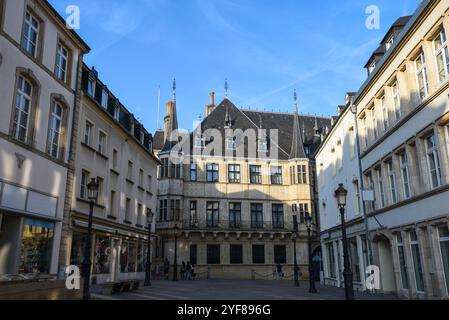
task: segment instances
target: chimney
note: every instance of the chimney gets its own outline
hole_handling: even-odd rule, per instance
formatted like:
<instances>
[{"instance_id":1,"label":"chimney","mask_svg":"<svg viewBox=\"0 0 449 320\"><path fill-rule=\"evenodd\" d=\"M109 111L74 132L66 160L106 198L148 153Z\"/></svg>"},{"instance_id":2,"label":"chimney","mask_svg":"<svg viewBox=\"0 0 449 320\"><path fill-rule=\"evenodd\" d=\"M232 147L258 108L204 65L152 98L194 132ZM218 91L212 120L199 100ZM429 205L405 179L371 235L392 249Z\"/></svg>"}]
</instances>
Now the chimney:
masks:
<instances>
[{"instance_id":1,"label":"chimney","mask_svg":"<svg viewBox=\"0 0 449 320\"><path fill-rule=\"evenodd\" d=\"M210 93L210 104L208 105L206 105L206 119L215 109L216 108L214 98L215 100L215 92L212 90Z\"/></svg>"}]
</instances>

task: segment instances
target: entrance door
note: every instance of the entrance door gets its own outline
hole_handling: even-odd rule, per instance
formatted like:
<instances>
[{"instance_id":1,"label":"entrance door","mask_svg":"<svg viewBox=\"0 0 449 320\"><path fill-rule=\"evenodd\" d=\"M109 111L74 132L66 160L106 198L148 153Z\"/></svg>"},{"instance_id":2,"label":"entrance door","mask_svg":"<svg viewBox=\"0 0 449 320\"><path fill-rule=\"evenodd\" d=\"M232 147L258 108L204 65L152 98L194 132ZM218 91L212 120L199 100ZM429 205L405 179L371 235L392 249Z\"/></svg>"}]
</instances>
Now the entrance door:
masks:
<instances>
[{"instance_id":1,"label":"entrance door","mask_svg":"<svg viewBox=\"0 0 449 320\"><path fill-rule=\"evenodd\" d=\"M377 242L379 257L379 263L381 282L381 288L384 293L392 293L396 292L396 286L395 281L393 261L390 243L388 239L383 239Z\"/></svg>"}]
</instances>

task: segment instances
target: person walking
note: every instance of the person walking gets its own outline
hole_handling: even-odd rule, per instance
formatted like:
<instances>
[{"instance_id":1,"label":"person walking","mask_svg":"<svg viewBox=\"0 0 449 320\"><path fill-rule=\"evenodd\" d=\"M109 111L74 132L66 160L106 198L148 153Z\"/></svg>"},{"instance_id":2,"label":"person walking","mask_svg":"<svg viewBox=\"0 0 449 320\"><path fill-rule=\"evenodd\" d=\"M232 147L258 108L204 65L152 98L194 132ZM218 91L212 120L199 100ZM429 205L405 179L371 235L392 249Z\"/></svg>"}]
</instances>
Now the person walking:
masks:
<instances>
[{"instance_id":1,"label":"person walking","mask_svg":"<svg viewBox=\"0 0 449 320\"><path fill-rule=\"evenodd\" d=\"M169 278L170 263L169 260L167 258L165 258L164 263L164 275L167 281Z\"/></svg>"},{"instance_id":2,"label":"person walking","mask_svg":"<svg viewBox=\"0 0 449 320\"><path fill-rule=\"evenodd\" d=\"M283 268L281 264L279 262L276 266L277 274L277 280L279 280L283 279L284 275L283 272Z\"/></svg>"},{"instance_id":3,"label":"person walking","mask_svg":"<svg viewBox=\"0 0 449 320\"><path fill-rule=\"evenodd\" d=\"M184 261L182 261L182 263L180 271L181 280L186 280L186 265Z\"/></svg>"},{"instance_id":4,"label":"person walking","mask_svg":"<svg viewBox=\"0 0 449 320\"><path fill-rule=\"evenodd\" d=\"M190 261L188 261L186 267L186 276L187 280L192 280L192 267Z\"/></svg>"}]
</instances>

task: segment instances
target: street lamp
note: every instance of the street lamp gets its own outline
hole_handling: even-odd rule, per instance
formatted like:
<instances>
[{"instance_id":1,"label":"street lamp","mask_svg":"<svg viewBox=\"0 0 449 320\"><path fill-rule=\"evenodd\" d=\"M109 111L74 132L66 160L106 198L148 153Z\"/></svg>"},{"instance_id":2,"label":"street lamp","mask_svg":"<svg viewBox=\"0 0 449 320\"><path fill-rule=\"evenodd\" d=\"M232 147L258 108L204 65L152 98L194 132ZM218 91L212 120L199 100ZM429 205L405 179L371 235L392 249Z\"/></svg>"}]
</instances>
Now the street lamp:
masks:
<instances>
[{"instance_id":1,"label":"street lamp","mask_svg":"<svg viewBox=\"0 0 449 320\"><path fill-rule=\"evenodd\" d=\"M296 286L300 286L299 277L299 269L297 261L296 242L296 240L298 232L298 224L297 215L293 215L293 231L292 236L294 251L294 285Z\"/></svg>"},{"instance_id":2,"label":"street lamp","mask_svg":"<svg viewBox=\"0 0 449 320\"><path fill-rule=\"evenodd\" d=\"M178 281L177 264L177 251L178 243L177 245L178 235L178 226L179 225L175 224L174 229L174 237L175 241L174 246L175 246L174 251L174 255L173 274L173 281Z\"/></svg>"},{"instance_id":3,"label":"street lamp","mask_svg":"<svg viewBox=\"0 0 449 320\"><path fill-rule=\"evenodd\" d=\"M313 266L312 255L311 234L312 220L312 216L310 213L306 213L305 218L305 223L307 228L308 236L308 246L309 266L309 293L317 293L317 291L315 287L314 275Z\"/></svg>"},{"instance_id":4,"label":"street lamp","mask_svg":"<svg viewBox=\"0 0 449 320\"><path fill-rule=\"evenodd\" d=\"M151 286L151 247L152 227L152 222L154 214L150 208L147 208L146 215L147 213L148 221L148 234L147 255L146 264L145 275L144 286Z\"/></svg>"},{"instance_id":5,"label":"street lamp","mask_svg":"<svg viewBox=\"0 0 449 320\"><path fill-rule=\"evenodd\" d=\"M344 269L343 273L344 277L345 292L346 300L354 300L353 279L353 274L351 270L350 265L348 253L348 248L346 232L345 217L345 212L347 196L348 192L343 186L343 184L339 184L338 188L335 192L335 196L340 212L341 218L341 222L343 246Z\"/></svg>"},{"instance_id":6,"label":"street lamp","mask_svg":"<svg viewBox=\"0 0 449 320\"><path fill-rule=\"evenodd\" d=\"M87 188L89 204L89 209L88 226L87 235L84 253L83 268L84 277L83 296L83 300L90 300L90 284L91 262L91 250L92 234L93 214L93 210L98 198L98 193L99 185L97 179L93 178L87 185Z\"/></svg>"}]
</instances>

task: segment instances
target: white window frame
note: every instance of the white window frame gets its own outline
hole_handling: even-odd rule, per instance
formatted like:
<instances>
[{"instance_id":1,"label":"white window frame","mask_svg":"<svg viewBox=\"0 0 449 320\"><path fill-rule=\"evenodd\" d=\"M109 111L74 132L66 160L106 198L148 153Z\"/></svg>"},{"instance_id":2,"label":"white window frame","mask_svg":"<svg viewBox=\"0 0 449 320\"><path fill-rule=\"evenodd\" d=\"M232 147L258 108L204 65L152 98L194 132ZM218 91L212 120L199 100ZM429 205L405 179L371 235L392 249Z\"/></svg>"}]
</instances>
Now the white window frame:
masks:
<instances>
[{"instance_id":1,"label":"white window frame","mask_svg":"<svg viewBox=\"0 0 449 320\"><path fill-rule=\"evenodd\" d=\"M388 130L390 126L389 117L388 111L389 113L388 107L386 101L386 96L385 92L384 92L380 99L382 119L383 127L384 131Z\"/></svg>"},{"instance_id":2,"label":"white window frame","mask_svg":"<svg viewBox=\"0 0 449 320\"><path fill-rule=\"evenodd\" d=\"M267 141L265 140L259 139L258 142L258 151L261 152L266 152L267 150Z\"/></svg>"},{"instance_id":3,"label":"white window frame","mask_svg":"<svg viewBox=\"0 0 449 320\"><path fill-rule=\"evenodd\" d=\"M386 51L387 51L393 46L395 38L394 33L393 35L389 37L386 43Z\"/></svg>"},{"instance_id":4,"label":"white window frame","mask_svg":"<svg viewBox=\"0 0 449 320\"><path fill-rule=\"evenodd\" d=\"M425 57L424 52L421 52L415 60L414 62L415 64L417 89L421 99L425 99L428 95L429 91L429 85L427 73L426 61ZM421 75L423 78L424 88L424 93L421 93L421 89L419 83L419 79ZM422 64L421 63L421 67L418 67L418 60L421 60Z\"/></svg>"},{"instance_id":5,"label":"white window frame","mask_svg":"<svg viewBox=\"0 0 449 320\"><path fill-rule=\"evenodd\" d=\"M49 133L48 140L48 153L51 157L59 158L60 154L61 145L62 129L62 125L64 114L64 109L58 102L54 101L51 108L50 113ZM60 115L57 114L56 110L58 107L60 110ZM54 145L54 139L58 140L56 146ZM53 154L54 148L56 147L56 155ZM55 125L56 121L60 124L56 127Z\"/></svg>"},{"instance_id":6,"label":"white window frame","mask_svg":"<svg viewBox=\"0 0 449 320\"><path fill-rule=\"evenodd\" d=\"M195 137L195 147L202 148L206 147L205 146L205 137L203 135L200 137Z\"/></svg>"},{"instance_id":7,"label":"white window frame","mask_svg":"<svg viewBox=\"0 0 449 320\"><path fill-rule=\"evenodd\" d=\"M38 50L39 41L40 23L39 19L35 18L37 17L31 13L32 12L27 11L25 17L24 24L25 22L23 33L21 36L22 38L22 46L25 51L26 51L35 58L36 58ZM36 36L36 41L34 44L31 40L31 32L35 32ZM34 50L33 52L29 51L31 50L31 46L34 46ZM38 25L36 26L32 25L34 21Z\"/></svg>"},{"instance_id":8,"label":"white window frame","mask_svg":"<svg viewBox=\"0 0 449 320\"><path fill-rule=\"evenodd\" d=\"M28 133L30 128L30 121L32 105L33 86L28 80L21 76L19 76L17 90L16 104L14 112L18 115L14 119L15 131L14 129L13 136L14 138L20 141L27 142ZM19 136L20 128L25 129L24 140L21 140ZM27 119L25 128L21 125L22 119L26 115ZM26 83L29 86L30 90L29 94L25 92L25 87ZM28 112L25 111L25 106L28 105ZM15 119L17 118L17 122Z\"/></svg>"},{"instance_id":9,"label":"white window frame","mask_svg":"<svg viewBox=\"0 0 449 320\"><path fill-rule=\"evenodd\" d=\"M383 208L386 206L385 191L385 185L384 185L382 168L381 166L377 169L375 169L377 176L377 185L379 193L379 199L380 203L379 203L381 208Z\"/></svg>"},{"instance_id":10,"label":"white window frame","mask_svg":"<svg viewBox=\"0 0 449 320\"><path fill-rule=\"evenodd\" d=\"M421 257L421 248L417 236L416 231L411 231L409 234L410 246L410 250L412 261L413 266L415 266L415 262L414 260L415 258L413 254L413 246L417 246L419 255L418 258L420 259L420 263L421 267L422 268L423 268L423 261ZM414 278L417 292L420 293L425 293L425 287L424 270L422 269L422 274L421 275L423 279L424 290L423 291L418 289L417 272L417 271L414 267ZM412 239L412 233L414 233L416 237L416 241Z\"/></svg>"},{"instance_id":11,"label":"white window frame","mask_svg":"<svg viewBox=\"0 0 449 320\"><path fill-rule=\"evenodd\" d=\"M98 149L97 151L101 154L106 154L107 139L107 135L103 130L99 129L98 132Z\"/></svg>"},{"instance_id":12,"label":"white window frame","mask_svg":"<svg viewBox=\"0 0 449 320\"><path fill-rule=\"evenodd\" d=\"M394 83L393 83L391 87L391 91L393 99L394 113L395 117L395 121L398 121L402 116L402 109L400 93L399 88L399 84L397 78Z\"/></svg>"},{"instance_id":13,"label":"white window frame","mask_svg":"<svg viewBox=\"0 0 449 320\"><path fill-rule=\"evenodd\" d=\"M108 106L108 102L109 98L108 91L106 89L102 89L101 102L101 106L106 109Z\"/></svg>"},{"instance_id":14,"label":"white window frame","mask_svg":"<svg viewBox=\"0 0 449 320\"><path fill-rule=\"evenodd\" d=\"M411 198L411 192L410 177L408 163L408 156L406 150L404 150L399 154L399 158L401 170L402 185L404 194L404 199L406 200L410 198ZM408 197L407 195L408 192Z\"/></svg>"},{"instance_id":15,"label":"white window frame","mask_svg":"<svg viewBox=\"0 0 449 320\"><path fill-rule=\"evenodd\" d=\"M229 150L236 150L236 142L235 138L231 138L230 137L226 138L226 149Z\"/></svg>"},{"instance_id":16,"label":"white window frame","mask_svg":"<svg viewBox=\"0 0 449 320\"><path fill-rule=\"evenodd\" d=\"M391 200L392 204L396 204L398 202L398 198L396 182L396 177L394 167L393 159L390 159L387 163L387 171L389 179L390 188L390 192Z\"/></svg>"},{"instance_id":17,"label":"white window frame","mask_svg":"<svg viewBox=\"0 0 449 320\"><path fill-rule=\"evenodd\" d=\"M87 185L90 181L89 182L90 173L86 170L83 169L81 172L80 181L80 193L79 195L81 199L87 199ZM85 177L84 181L83 182L83 177Z\"/></svg>"},{"instance_id":18,"label":"white window frame","mask_svg":"<svg viewBox=\"0 0 449 320\"><path fill-rule=\"evenodd\" d=\"M376 114L376 109L374 105L371 111L371 120L372 124L373 140L376 140L378 138L379 134L378 130Z\"/></svg>"},{"instance_id":19,"label":"white window frame","mask_svg":"<svg viewBox=\"0 0 449 320\"><path fill-rule=\"evenodd\" d=\"M433 45L435 61L436 72L438 79L438 83L440 84L447 80L448 79L449 71L449 56L447 56L449 52L448 50L447 37L444 27L438 34L437 38L436 38L432 41ZM440 75L440 70L438 70L438 58L441 54L443 61L443 69L444 75L442 79ZM438 37L439 38L441 42L441 44L437 49L436 45L436 41ZM444 36L444 42L443 39L443 34Z\"/></svg>"},{"instance_id":20,"label":"white window frame","mask_svg":"<svg viewBox=\"0 0 449 320\"><path fill-rule=\"evenodd\" d=\"M85 124L84 137L83 141L86 145L91 146L92 146L93 140L94 128L94 124L90 120L86 119ZM88 141L86 141L86 136L87 138Z\"/></svg>"},{"instance_id":21,"label":"white window frame","mask_svg":"<svg viewBox=\"0 0 449 320\"><path fill-rule=\"evenodd\" d=\"M427 164L430 182L430 185L432 190L437 188L441 186L442 182L441 168L441 164L438 149L438 144L437 137L435 132L432 133L425 138L424 144L425 143L426 152ZM435 161L436 161L435 165L435 169L437 174L437 185L435 186L433 182L432 176L432 172L430 162L430 158L428 157L432 154L433 156ZM428 145L428 140L430 136L434 136L434 146L430 149Z\"/></svg>"},{"instance_id":22,"label":"white window frame","mask_svg":"<svg viewBox=\"0 0 449 320\"><path fill-rule=\"evenodd\" d=\"M64 82L68 81L67 80L68 61L69 53L68 49L62 44L58 42L57 46L57 50L56 69L56 74L57 78Z\"/></svg>"},{"instance_id":23,"label":"white window frame","mask_svg":"<svg viewBox=\"0 0 449 320\"><path fill-rule=\"evenodd\" d=\"M87 91L88 95L92 96L90 97L95 97L96 85L96 81L92 79L88 79L88 84Z\"/></svg>"}]
</instances>

